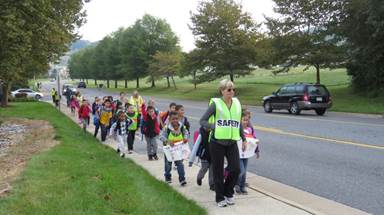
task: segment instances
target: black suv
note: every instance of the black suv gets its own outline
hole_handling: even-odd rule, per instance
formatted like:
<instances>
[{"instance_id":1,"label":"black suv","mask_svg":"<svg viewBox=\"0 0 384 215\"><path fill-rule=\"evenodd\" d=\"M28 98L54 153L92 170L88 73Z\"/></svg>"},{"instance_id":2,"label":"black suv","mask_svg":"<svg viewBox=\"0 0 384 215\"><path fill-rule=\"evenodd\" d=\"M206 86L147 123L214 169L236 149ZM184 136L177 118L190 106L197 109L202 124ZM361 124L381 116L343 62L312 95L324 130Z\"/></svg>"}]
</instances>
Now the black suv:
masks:
<instances>
[{"instance_id":1,"label":"black suv","mask_svg":"<svg viewBox=\"0 0 384 215\"><path fill-rule=\"evenodd\" d=\"M327 109L332 106L332 102L330 94L326 87L323 85L318 84L298 83L293 84L287 84L282 87L275 92L271 95L263 97L263 106L265 112L270 113L275 109L279 110L284 109L288 110L292 114L299 115L302 110L315 110L317 115L324 115Z\"/></svg>"},{"instance_id":2,"label":"black suv","mask_svg":"<svg viewBox=\"0 0 384 215\"><path fill-rule=\"evenodd\" d=\"M84 82L79 82L78 84L78 88L86 88L86 83Z\"/></svg>"}]
</instances>

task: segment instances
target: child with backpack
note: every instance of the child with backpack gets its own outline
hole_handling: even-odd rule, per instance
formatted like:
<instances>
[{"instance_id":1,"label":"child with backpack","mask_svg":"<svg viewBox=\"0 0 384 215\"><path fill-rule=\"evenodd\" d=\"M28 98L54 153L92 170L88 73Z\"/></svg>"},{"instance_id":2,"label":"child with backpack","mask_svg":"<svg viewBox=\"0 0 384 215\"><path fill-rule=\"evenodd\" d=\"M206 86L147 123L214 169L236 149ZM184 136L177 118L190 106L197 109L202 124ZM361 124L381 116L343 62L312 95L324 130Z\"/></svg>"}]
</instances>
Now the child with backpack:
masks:
<instances>
[{"instance_id":1,"label":"child with backpack","mask_svg":"<svg viewBox=\"0 0 384 215\"><path fill-rule=\"evenodd\" d=\"M205 129L201 126L195 133L197 132L197 136L194 140L194 145L190 156L189 163L189 167L192 167L193 163L197 155L199 157L201 162L201 166L199 171L197 175L197 183L200 187L202 184L202 180L207 172L208 172L208 178L209 186L210 190L214 190L214 182L213 177L212 168L210 168L210 163L209 142L209 131Z\"/></svg>"},{"instance_id":2,"label":"child with backpack","mask_svg":"<svg viewBox=\"0 0 384 215\"><path fill-rule=\"evenodd\" d=\"M240 194L244 195L248 194L248 193L245 187L246 183L246 175L248 163L248 158L241 158L241 155L240 158L240 174L237 181L235 188L236 193L242 195ZM248 138L252 138L256 139L256 135L252 125L251 125L250 121L251 115L249 111L243 110L242 115L241 122L245 137ZM256 157L258 160L259 156L260 158L259 143L255 150ZM245 149L243 149L238 143L239 151L240 155Z\"/></svg>"},{"instance_id":3,"label":"child with backpack","mask_svg":"<svg viewBox=\"0 0 384 215\"><path fill-rule=\"evenodd\" d=\"M107 133L108 133L108 129L110 125L110 121L112 117L112 112L111 101L107 99L106 99L103 106L100 111L100 118L99 123L100 121L101 135L101 140L103 143L106 139Z\"/></svg>"},{"instance_id":4,"label":"child with backpack","mask_svg":"<svg viewBox=\"0 0 384 215\"><path fill-rule=\"evenodd\" d=\"M173 147L177 144L188 144L188 132L185 127L181 124L179 120L178 113L174 112L169 112L169 118L170 120L167 126L163 130L160 139L163 143L164 146L168 145ZM187 183L185 179L185 172L183 163L183 159L179 160L174 160L173 162L175 163L179 177L179 181L181 186L185 186ZM165 165L164 167L165 171L164 175L166 183L171 183L172 181L171 179L172 161L169 161L165 155L164 157Z\"/></svg>"},{"instance_id":5,"label":"child with backpack","mask_svg":"<svg viewBox=\"0 0 384 215\"><path fill-rule=\"evenodd\" d=\"M175 110L178 114L180 122L184 125L189 133L190 133L190 124L186 116L185 117L185 113L184 106L180 104L178 105L176 105Z\"/></svg>"},{"instance_id":6,"label":"child with backpack","mask_svg":"<svg viewBox=\"0 0 384 215\"><path fill-rule=\"evenodd\" d=\"M80 107L78 112L79 118L83 127L84 132L86 132L86 128L89 124L91 109L87 100L85 99L84 99Z\"/></svg>"},{"instance_id":7,"label":"child with backpack","mask_svg":"<svg viewBox=\"0 0 384 215\"><path fill-rule=\"evenodd\" d=\"M131 119L127 118L125 113L123 112L125 111L118 111L118 118L115 123L111 126L110 132L110 136L112 136L113 132L116 136L118 142L117 151L120 152L120 157L125 157L125 153L127 152L126 145L127 147L127 142L129 129L130 125L134 122Z\"/></svg>"},{"instance_id":8,"label":"child with backpack","mask_svg":"<svg viewBox=\"0 0 384 215\"><path fill-rule=\"evenodd\" d=\"M171 112L175 112L176 107L176 103L172 102L169 106L169 110L164 112L162 112L159 114L160 122L160 129L164 128L166 125L168 121L170 111Z\"/></svg>"},{"instance_id":9,"label":"child with backpack","mask_svg":"<svg viewBox=\"0 0 384 215\"><path fill-rule=\"evenodd\" d=\"M133 145L134 143L136 130L138 129L138 124L139 116L138 112L134 111L134 106L128 103L127 102L127 107L126 114L128 119L132 121L132 122L128 129L127 141L128 145L128 154L131 154L133 150Z\"/></svg>"},{"instance_id":10,"label":"child with backpack","mask_svg":"<svg viewBox=\"0 0 384 215\"><path fill-rule=\"evenodd\" d=\"M155 113L155 107L151 106L146 107L145 103L144 101L141 107L141 110L143 122L143 131L147 144L147 151L148 159L150 160L154 160L152 159L158 160L157 151L158 146L157 145L157 137L160 133L160 127L158 119L156 114Z\"/></svg>"}]
</instances>

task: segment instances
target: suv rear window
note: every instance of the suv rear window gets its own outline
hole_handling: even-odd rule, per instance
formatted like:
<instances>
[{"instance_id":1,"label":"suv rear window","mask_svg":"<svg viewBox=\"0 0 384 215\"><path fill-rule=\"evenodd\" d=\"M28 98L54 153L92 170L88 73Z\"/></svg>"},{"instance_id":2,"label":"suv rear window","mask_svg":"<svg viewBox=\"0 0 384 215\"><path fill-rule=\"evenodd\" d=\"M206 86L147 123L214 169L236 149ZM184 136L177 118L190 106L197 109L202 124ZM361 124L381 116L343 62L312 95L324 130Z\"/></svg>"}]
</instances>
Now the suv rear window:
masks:
<instances>
[{"instance_id":1,"label":"suv rear window","mask_svg":"<svg viewBox=\"0 0 384 215\"><path fill-rule=\"evenodd\" d=\"M314 96L324 96L328 94L327 90L322 86L321 86L311 85L313 86L308 86L308 91L309 95Z\"/></svg>"}]
</instances>

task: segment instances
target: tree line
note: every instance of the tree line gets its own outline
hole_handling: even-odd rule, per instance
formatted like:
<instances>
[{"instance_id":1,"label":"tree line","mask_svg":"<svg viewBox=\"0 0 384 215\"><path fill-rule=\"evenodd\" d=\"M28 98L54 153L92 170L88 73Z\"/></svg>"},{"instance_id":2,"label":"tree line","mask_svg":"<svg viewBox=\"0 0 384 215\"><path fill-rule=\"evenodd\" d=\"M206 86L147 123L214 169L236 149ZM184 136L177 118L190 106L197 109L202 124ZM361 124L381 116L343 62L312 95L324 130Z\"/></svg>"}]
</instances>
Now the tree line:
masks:
<instances>
[{"instance_id":1,"label":"tree line","mask_svg":"<svg viewBox=\"0 0 384 215\"><path fill-rule=\"evenodd\" d=\"M321 83L320 72L322 68L338 68L345 67L352 78L352 86L359 91L370 91L374 95L384 88L383 54L384 30L384 8L380 0L315 0L311 1L291 0L275 0L274 12L278 15L274 17L265 17L265 23L256 23L240 4L232 0L207 0L199 3L196 13L191 13L192 24L190 28L195 38L195 44L196 48L188 53L181 52L177 38L166 21L149 15L145 15L129 28L119 30L106 37L95 47L89 48L73 55L69 65L71 76L75 78L86 78L114 80L125 79L126 81L136 79L136 87L139 88L139 78L148 77L148 81L155 87L155 81L161 78L167 78L169 88L171 79L175 88L174 76L191 76L194 85L227 76L234 82L235 77L248 75L253 70L258 67L275 68L273 73L288 72L290 68L300 65L306 65L305 70L313 66L316 70L316 82ZM262 30L261 25L265 25L266 30Z\"/></svg>"},{"instance_id":2,"label":"tree line","mask_svg":"<svg viewBox=\"0 0 384 215\"><path fill-rule=\"evenodd\" d=\"M49 64L57 61L68 49L68 45L78 38L77 33L78 28L84 23L86 14L82 9L84 3L89 1L75 0L60 1L56 0L24 0L14 1L0 0L0 71L1 105L6 106L8 102L8 96L10 88L16 83L22 81L27 82L28 79L48 71Z\"/></svg>"}]
</instances>

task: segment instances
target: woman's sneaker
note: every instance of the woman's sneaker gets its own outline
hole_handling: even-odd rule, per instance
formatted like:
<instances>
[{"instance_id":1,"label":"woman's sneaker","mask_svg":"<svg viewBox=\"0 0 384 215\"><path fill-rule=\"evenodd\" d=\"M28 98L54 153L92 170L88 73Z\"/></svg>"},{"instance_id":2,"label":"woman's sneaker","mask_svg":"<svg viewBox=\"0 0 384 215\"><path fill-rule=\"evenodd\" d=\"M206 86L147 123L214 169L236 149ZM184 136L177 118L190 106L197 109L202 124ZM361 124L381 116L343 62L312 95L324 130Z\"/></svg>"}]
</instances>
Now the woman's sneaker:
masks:
<instances>
[{"instance_id":1,"label":"woman's sneaker","mask_svg":"<svg viewBox=\"0 0 384 215\"><path fill-rule=\"evenodd\" d=\"M225 197L225 198L227 205L234 205L235 203L234 197Z\"/></svg>"},{"instance_id":2,"label":"woman's sneaker","mask_svg":"<svg viewBox=\"0 0 384 215\"><path fill-rule=\"evenodd\" d=\"M217 203L218 208L219 207L226 207L227 205L227 201L225 200L223 200Z\"/></svg>"}]
</instances>

